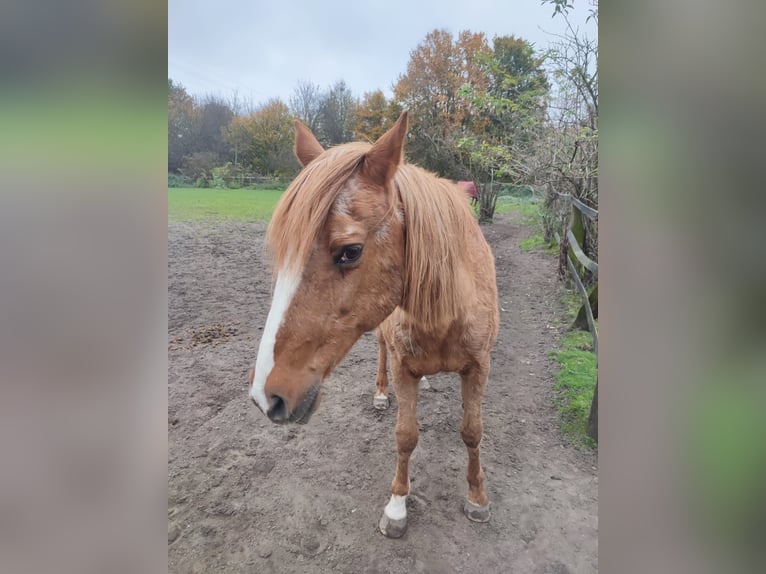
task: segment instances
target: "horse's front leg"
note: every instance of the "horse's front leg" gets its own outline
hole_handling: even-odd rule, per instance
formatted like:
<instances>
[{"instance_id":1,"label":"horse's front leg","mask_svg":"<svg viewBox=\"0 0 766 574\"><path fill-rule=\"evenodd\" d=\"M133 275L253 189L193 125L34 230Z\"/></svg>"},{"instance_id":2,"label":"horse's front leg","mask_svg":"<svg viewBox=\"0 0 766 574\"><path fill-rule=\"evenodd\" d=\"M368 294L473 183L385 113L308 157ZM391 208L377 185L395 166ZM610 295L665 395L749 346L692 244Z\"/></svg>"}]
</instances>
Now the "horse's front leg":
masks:
<instances>
[{"instance_id":1,"label":"horse's front leg","mask_svg":"<svg viewBox=\"0 0 766 574\"><path fill-rule=\"evenodd\" d=\"M381 532L389 538L399 538L404 534L407 524L406 498L410 491L409 470L410 457L418 442L418 426L416 414L416 409L418 394L418 379L413 376L399 365L397 361L392 360L394 389L396 394L398 407L397 420L395 433L397 445L397 462L396 473L391 486L391 498L385 509L379 525Z\"/></svg>"},{"instance_id":2,"label":"horse's front leg","mask_svg":"<svg viewBox=\"0 0 766 574\"><path fill-rule=\"evenodd\" d=\"M464 512L470 520L478 522L487 522L490 518L490 504L485 490L484 475L480 460L480 444L483 432L482 413L482 399L489 372L489 361L487 357L486 365L474 366L461 373L463 406L464 411L461 427L461 436L466 446L468 453L467 481L469 486L467 498L464 505Z\"/></svg>"},{"instance_id":3,"label":"horse's front leg","mask_svg":"<svg viewBox=\"0 0 766 574\"><path fill-rule=\"evenodd\" d=\"M373 400L373 405L376 409L383 410L387 409L389 405L388 390L387 365L387 350L385 340L379 328L376 332L379 352L378 363L378 368L376 380L376 391Z\"/></svg>"}]
</instances>

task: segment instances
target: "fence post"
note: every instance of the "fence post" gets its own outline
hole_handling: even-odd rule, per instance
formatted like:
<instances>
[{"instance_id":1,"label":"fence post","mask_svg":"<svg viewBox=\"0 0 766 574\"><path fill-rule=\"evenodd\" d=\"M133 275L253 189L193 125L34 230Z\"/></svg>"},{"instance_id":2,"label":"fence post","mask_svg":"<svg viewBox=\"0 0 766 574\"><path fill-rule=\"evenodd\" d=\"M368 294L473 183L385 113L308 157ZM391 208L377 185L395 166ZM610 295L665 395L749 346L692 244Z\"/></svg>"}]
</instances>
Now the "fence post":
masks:
<instances>
[{"instance_id":1,"label":"fence post","mask_svg":"<svg viewBox=\"0 0 766 574\"><path fill-rule=\"evenodd\" d=\"M582 219L582 215L575 204L571 203L571 212L569 228L575 238L580 246L584 246L584 225ZM576 257L571 241L569 247L569 256L574 264L578 274L582 272L582 266Z\"/></svg>"}]
</instances>

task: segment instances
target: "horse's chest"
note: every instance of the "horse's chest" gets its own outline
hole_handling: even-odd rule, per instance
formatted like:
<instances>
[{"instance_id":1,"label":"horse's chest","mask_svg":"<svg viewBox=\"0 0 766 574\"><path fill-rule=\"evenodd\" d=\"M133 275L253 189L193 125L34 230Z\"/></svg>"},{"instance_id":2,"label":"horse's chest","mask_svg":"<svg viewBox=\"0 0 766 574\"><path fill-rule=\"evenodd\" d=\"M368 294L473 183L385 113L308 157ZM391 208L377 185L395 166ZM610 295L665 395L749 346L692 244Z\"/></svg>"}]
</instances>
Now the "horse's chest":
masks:
<instances>
[{"instance_id":1,"label":"horse's chest","mask_svg":"<svg viewBox=\"0 0 766 574\"><path fill-rule=\"evenodd\" d=\"M461 371L470 360L468 349L457 340L451 338L439 340L430 339L426 340L407 337L402 337L397 346L397 351L402 359L402 363L415 375L419 376L432 374L444 371Z\"/></svg>"}]
</instances>

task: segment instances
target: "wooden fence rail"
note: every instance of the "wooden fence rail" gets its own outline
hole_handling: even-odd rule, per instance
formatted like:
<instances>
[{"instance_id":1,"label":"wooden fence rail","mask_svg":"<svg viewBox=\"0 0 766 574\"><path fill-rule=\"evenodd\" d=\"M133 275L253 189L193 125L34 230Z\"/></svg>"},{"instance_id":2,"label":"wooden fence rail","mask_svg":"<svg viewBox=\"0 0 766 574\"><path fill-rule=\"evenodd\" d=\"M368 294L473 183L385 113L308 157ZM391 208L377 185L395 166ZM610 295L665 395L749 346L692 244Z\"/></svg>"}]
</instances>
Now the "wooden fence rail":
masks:
<instances>
[{"instance_id":1,"label":"wooden fence rail","mask_svg":"<svg viewBox=\"0 0 766 574\"><path fill-rule=\"evenodd\" d=\"M578 317L584 312L593 341L593 347L598 366L598 333L591 302L593 295L597 296L598 278L598 264L586 256L581 246L584 241L584 228L582 217L587 217L594 221L598 220L598 211L586 205L570 194L558 194L559 198L568 202L572 206L570 219L567 231L563 240L557 233L555 238L560 242L562 252L566 248L566 265L571 275L576 288L584 301ZM593 440L598 441L598 375L588 420L586 432ZM586 269L592 273L596 282L590 294L586 289L580 276L580 269ZM581 266L579 270L577 263Z\"/></svg>"}]
</instances>

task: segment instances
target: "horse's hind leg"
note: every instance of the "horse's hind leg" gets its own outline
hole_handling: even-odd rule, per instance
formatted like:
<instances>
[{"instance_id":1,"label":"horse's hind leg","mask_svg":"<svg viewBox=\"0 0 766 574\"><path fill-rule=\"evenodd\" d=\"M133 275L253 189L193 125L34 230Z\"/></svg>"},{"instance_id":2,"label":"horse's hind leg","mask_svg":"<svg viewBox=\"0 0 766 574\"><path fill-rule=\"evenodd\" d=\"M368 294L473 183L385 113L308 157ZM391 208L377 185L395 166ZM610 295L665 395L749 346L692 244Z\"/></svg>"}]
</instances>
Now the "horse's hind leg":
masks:
<instances>
[{"instance_id":1,"label":"horse's hind leg","mask_svg":"<svg viewBox=\"0 0 766 574\"><path fill-rule=\"evenodd\" d=\"M379 328L376 332L379 353L378 362L378 368L376 380L376 390L373 401L373 405L376 409L383 410L387 409L389 405L388 391L387 364L387 351L385 341Z\"/></svg>"},{"instance_id":2,"label":"horse's hind leg","mask_svg":"<svg viewBox=\"0 0 766 574\"><path fill-rule=\"evenodd\" d=\"M392 496L385 509L379 525L381 532L389 538L399 538L404 534L407 523L406 499L410 489L409 472L409 463L411 455L418 442L418 425L416 415L416 407L418 395L418 380L408 373L404 373L397 361L392 361L392 371L398 406L396 428L395 433L397 445L397 462L396 473L391 486Z\"/></svg>"},{"instance_id":3,"label":"horse's hind leg","mask_svg":"<svg viewBox=\"0 0 766 574\"><path fill-rule=\"evenodd\" d=\"M488 375L489 367L488 362L486 366L474 366L461 373L463 406L464 411L461 427L461 436L467 448L468 454L467 480L469 486L467 498L464 505L464 512L470 520L478 522L487 522L490 517L490 503L485 491L484 476L480 460L480 444L483 432L482 413L482 398Z\"/></svg>"}]
</instances>

